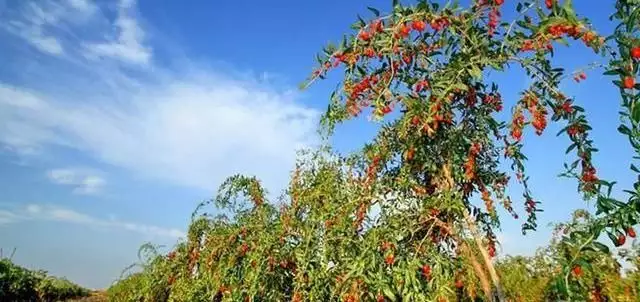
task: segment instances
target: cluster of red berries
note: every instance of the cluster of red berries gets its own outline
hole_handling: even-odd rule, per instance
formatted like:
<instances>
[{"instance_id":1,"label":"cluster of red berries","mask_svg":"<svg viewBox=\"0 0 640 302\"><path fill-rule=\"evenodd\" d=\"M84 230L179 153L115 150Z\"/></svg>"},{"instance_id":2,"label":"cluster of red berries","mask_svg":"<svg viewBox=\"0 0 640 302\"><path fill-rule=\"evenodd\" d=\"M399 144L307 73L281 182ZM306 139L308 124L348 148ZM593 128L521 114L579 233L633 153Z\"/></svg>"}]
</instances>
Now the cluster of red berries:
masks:
<instances>
[{"instance_id":1,"label":"cluster of red berries","mask_svg":"<svg viewBox=\"0 0 640 302\"><path fill-rule=\"evenodd\" d=\"M488 30L488 34L489 36L493 36L497 27L498 23L500 19L501 15L500 11L496 8L495 7L490 11L489 15Z\"/></svg>"},{"instance_id":2,"label":"cluster of red berries","mask_svg":"<svg viewBox=\"0 0 640 302\"><path fill-rule=\"evenodd\" d=\"M526 39L528 40L524 40L522 45L520 49L523 52L530 51L534 51L538 49L546 48L548 50L552 50L553 48L552 44L548 41L538 40L532 40Z\"/></svg>"},{"instance_id":3,"label":"cluster of red berries","mask_svg":"<svg viewBox=\"0 0 640 302\"><path fill-rule=\"evenodd\" d=\"M528 110L533 117L532 124L534 128L537 135L541 135L546 127L547 125L547 121L546 117L547 113L545 107L539 105L537 96L532 94L528 94L524 96L524 101L527 106Z\"/></svg>"},{"instance_id":4,"label":"cluster of red berries","mask_svg":"<svg viewBox=\"0 0 640 302\"><path fill-rule=\"evenodd\" d=\"M395 260L395 255L394 257L393 249L395 249L395 245L394 244L387 241L384 241L381 245L381 250L385 255L384 260L387 265L393 265Z\"/></svg>"},{"instance_id":5,"label":"cluster of red berries","mask_svg":"<svg viewBox=\"0 0 640 302\"><path fill-rule=\"evenodd\" d=\"M585 80L587 77L585 73L583 72L579 72L581 73L576 74L573 79L578 83L582 80Z\"/></svg>"},{"instance_id":6,"label":"cluster of red berries","mask_svg":"<svg viewBox=\"0 0 640 302\"><path fill-rule=\"evenodd\" d=\"M348 97L346 105L348 113L353 116L357 116L362 110L362 107L368 106L368 102L362 100L368 100L373 88L379 81L378 76L374 75L369 75L371 76L366 76L359 82L354 85L352 84L345 84L344 90Z\"/></svg>"},{"instance_id":7,"label":"cluster of red berries","mask_svg":"<svg viewBox=\"0 0 640 302\"><path fill-rule=\"evenodd\" d=\"M493 94L486 94L483 99L484 104L492 106L495 111L498 112L502 111L503 107L503 102L501 98L500 94L495 94L491 93Z\"/></svg>"},{"instance_id":8,"label":"cluster of red berries","mask_svg":"<svg viewBox=\"0 0 640 302\"><path fill-rule=\"evenodd\" d=\"M380 33L384 31L384 25L382 20L378 19L372 22L369 26L361 30L358 35L358 39L362 41L366 42L372 39L375 34Z\"/></svg>"},{"instance_id":9,"label":"cluster of red berries","mask_svg":"<svg viewBox=\"0 0 640 302\"><path fill-rule=\"evenodd\" d=\"M578 135L584 132L584 129L579 125L577 125L573 124L575 125L571 125L567 128L567 132L568 134L571 138L575 138Z\"/></svg>"},{"instance_id":10,"label":"cluster of red berries","mask_svg":"<svg viewBox=\"0 0 640 302\"><path fill-rule=\"evenodd\" d=\"M421 268L421 272L423 276L426 280L429 280L431 277L431 272L432 270L430 265L428 264L424 264Z\"/></svg>"},{"instance_id":11,"label":"cluster of red berries","mask_svg":"<svg viewBox=\"0 0 640 302\"><path fill-rule=\"evenodd\" d=\"M440 17L438 17L431 20L430 25L435 32L439 31L445 28L450 25L450 22L448 18L444 16Z\"/></svg>"},{"instance_id":12,"label":"cluster of red berries","mask_svg":"<svg viewBox=\"0 0 640 302\"><path fill-rule=\"evenodd\" d=\"M481 194L481 199L484 201L487 211L491 213L492 212L494 211L493 200L492 200L490 192L485 188L483 188Z\"/></svg>"},{"instance_id":13,"label":"cluster of red berries","mask_svg":"<svg viewBox=\"0 0 640 302\"><path fill-rule=\"evenodd\" d=\"M359 204L358 208L356 211L355 218L356 218L353 223L355 228L359 230L360 230L361 227L367 212L367 207L365 203L364 202Z\"/></svg>"},{"instance_id":14,"label":"cluster of red berries","mask_svg":"<svg viewBox=\"0 0 640 302\"><path fill-rule=\"evenodd\" d=\"M474 107L477 101L477 96L476 91L475 89L471 87L467 93L465 97L465 103L467 107Z\"/></svg>"},{"instance_id":15,"label":"cluster of red berries","mask_svg":"<svg viewBox=\"0 0 640 302\"><path fill-rule=\"evenodd\" d=\"M636 82L634 77L630 76L624 76L622 80L622 87L626 89L633 89L635 86ZM630 55L633 60L636 61L640 60L640 46L635 46L630 49Z\"/></svg>"},{"instance_id":16,"label":"cluster of red berries","mask_svg":"<svg viewBox=\"0 0 640 302\"><path fill-rule=\"evenodd\" d=\"M598 179L596 175L596 169L592 166L587 167L589 168L584 168L582 172L582 176L581 178L583 182L588 183L593 183L597 181Z\"/></svg>"},{"instance_id":17,"label":"cluster of red berries","mask_svg":"<svg viewBox=\"0 0 640 302\"><path fill-rule=\"evenodd\" d=\"M475 170L476 158L482 148L480 144L476 143L473 143L470 148L468 154L467 158L464 165L465 175L466 180L471 180L475 178Z\"/></svg>"},{"instance_id":18,"label":"cluster of red berries","mask_svg":"<svg viewBox=\"0 0 640 302\"><path fill-rule=\"evenodd\" d=\"M249 246L245 243L244 243L239 247L238 248L238 252L240 256L240 257L244 257L249 250Z\"/></svg>"},{"instance_id":19,"label":"cluster of red berries","mask_svg":"<svg viewBox=\"0 0 640 302\"><path fill-rule=\"evenodd\" d=\"M430 88L429 82L428 81L423 79L416 82L414 86L414 91L417 93L419 93Z\"/></svg>"},{"instance_id":20,"label":"cluster of red berries","mask_svg":"<svg viewBox=\"0 0 640 302\"><path fill-rule=\"evenodd\" d=\"M530 198L529 197L525 203L525 210L529 213L533 213L536 209L536 205L535 201L534 201Z\"/></svg>"},{"instance_id":21,"label":"cluster of red berries","mask_svg":"<svg viewBox=\"0 0 640 302\"><path fill-rule=\"evenodd\" d=\"M532 124L535 129L535 133L538 135L542 134L547 125L546 110L544 107L539 106L534 108L536 109L536 110L532 112L533 118ZM532 108L529 109L532 110Z\"/></svg>"},{"instance_id":22,"label":"cluster of red berries","mask_svg":"<svg viewBox=\"0 0 640 302\"><path fill-rule=\"evenodd\" d=\"M489 240L488 247L487 246L488 253L491 258L493 258L497 255L496 254L495 240Z\"/></svg>"},{"instance_id":23,"label":"cluster of red berries","mask_svg":"<svg viewBox=\"0 0 640 302\"><path fill-rule=\"evenodd\" d=\"M562 116L570 114L573 112L573 108L572 104L570 100L565 100L565 101L558 105L554 107L554 113L559 116Z\"/></svg>"},{"instance_id":24,"label":"cluster of red berries","mask_svg":"<svg viewBox=\"0 0 640 302\"><path fill-rule=\"evenodd\" d=\"M406 151L404 155L405 160L410 161L412 161L414 157L415 153L415 148L411 147L409 147Z\"/></svg>"},{"instance_id":25,"label":"cluster of red berries","mask_svg":"<svg viewBox=\"0 0 640 302\"><path fill-rule=\"evenodd\" d=\"M357 302L358 300L357 296L353 294L348 294L348 296L347 294L343 300L345 302Z\"/></svg>"},{"instance_id":26,"label":"cluster of red berries","mask_svg":"<svg viewBox=\"0 0 640 302\"><path fill-rule=\"evenodd\" d=\"M517 141L520 141L522 137L522 130L524 126L525 122L525 118L520 107L517 107L512 119L510 134L513 139Z\"/></svg>"},{"instance_id":27,"label":"cluster of red berries","mask_svg":"<svg viewBox=\"0 0 640 302\"><path fill-rule=\"evenodd\" d=\"M371 165L368 166L367 173L367 178L373 178L375 175L381 159L381 157L376 155L373 158Z\"/></svg>"},{"instance_id":28,"label":"cluster of red berries","mask_svg":"<svg viewBox=\"0 0 640 302\"><path fill-rule=\"evenodd\" d=\"M553 38L560 38L562 35L566 35L574 38L578 38L581 33L581 28L576 25L567 24L561 23L557 23L559 24L555 24L548 27L547 31L552 37Z\"/></svg>"}]
</instances>

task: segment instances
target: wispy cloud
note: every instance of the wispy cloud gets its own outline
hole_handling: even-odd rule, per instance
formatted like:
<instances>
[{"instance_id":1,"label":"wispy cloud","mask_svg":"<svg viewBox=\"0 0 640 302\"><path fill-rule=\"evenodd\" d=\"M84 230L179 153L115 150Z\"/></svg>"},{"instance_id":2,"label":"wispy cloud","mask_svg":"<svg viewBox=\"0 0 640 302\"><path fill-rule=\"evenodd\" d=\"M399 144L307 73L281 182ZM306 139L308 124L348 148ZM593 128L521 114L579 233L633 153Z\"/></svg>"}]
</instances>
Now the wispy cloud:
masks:
<instances>
[{"instance_id":1,"label":"wispy cloud","mask_svg":"<svg viewBox=\"0 0 640 302\"><path fill-rule=\"evenodd\" d=\"M116 30L115 34L111 33L106 36L107 42L86 44L85 46L89 56L110 57L132 63L141 64L147 64L152 56L152 52L150 47L144 45L145 32L140 27L137 21L133 16L136 1L132 0L121 0L119 4L117 15L114 25Z\"/></svg>"},{"instance_id":2,"label":"wispy cloud","mask_svg":"<svg viewBox=\"0 0 640 302\"><path fill-rule=\"evenodd\" d=\"M9 11L4 17L7 21L2 23L2 27L9 32L22 38L28 43L39 50L47 54L59 56L65 54L65 49L57 34L64 28L67 23L74 23L87 20L97 9L94 3L88 0L42 0L38 1L25 1L14 11Z\"/></svg>"},{"instance_id":3,"label":"wispy cloud","mask_svg":"<svg viewBox=\"0 0 640 302\"><path fill-rule=\"evenodd\" d=\"M82 169L72 169L68 168L66 169L56 169L48 171L47 174L48 179L54 183L73 187L73 192L77 194L92 195L99 193L106 184L106 180L100 176L91 171Z\"/></svg>"},{"instance_id":4,"label":"wispy cloud","mask_svg":"<svg viewBox=\"0 0 640 302\"><path fill-rule=\"evenodd\" d=\"M0 224L18 223L24 221L50 221L75 224L98 228L127 230L149 236L153 236L175 238L181 238L185 236L184 232L180 230L117 220L113 219L103 219L69 209L49 205L33 204L29 204L22 208L16 209L0 209Z\"/></svg>"},{"instance_id":5,"label":"wispy cloud","mask_svg":"<svg viewBox=\"0 0 640 302\"><path fill-rule=\"evenodd\" d=\"M46 81L25 81L18 84L0 80L0 143L10 150L45 150L52 147L63 147L82 152L104 163L124 168L137 174L164 180L176 184L211 190L226 176L237 173L254 174L264 179L267 186L285 182L295 158L295 150L314 143L318 112L296 102L297 96L292 88L277 85L257 76L242 76L232 70L210 68L186 58L179 58L180 70L170 69L151 60L154 48L145 43L145 32L135 17L135 0L121 0L116 9L116 17L110 25L92 33L90 39L75 40L57 36L71 59L55 65L33 60L29 75L34 79L46 78ZM85 57L86 51L115 60L92 60ZM66 24L69 33L81 32L79 25ZM131 63L147 65L131 72ZM97 11L92 12L97 19L108 20ZM74 1L58 2L67 8ZM106 37L103 41L96 42L94 37ZM105 28L117 28L115 35Z\"/></svg>"}]
</instances>

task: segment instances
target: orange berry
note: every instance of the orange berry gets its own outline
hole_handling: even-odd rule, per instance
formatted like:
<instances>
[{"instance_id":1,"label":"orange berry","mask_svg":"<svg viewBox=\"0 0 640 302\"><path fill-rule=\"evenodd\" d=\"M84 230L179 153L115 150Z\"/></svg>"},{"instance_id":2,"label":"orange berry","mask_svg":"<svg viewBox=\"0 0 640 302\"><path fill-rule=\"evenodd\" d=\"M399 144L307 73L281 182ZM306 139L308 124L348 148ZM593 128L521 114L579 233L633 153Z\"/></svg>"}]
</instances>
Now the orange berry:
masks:
<instances>
[{"instance_id":1,"label":"orange berry","mask_svg":"<svg viewBox=\"0 0 640 302\"><path fill-rule=\"evenodd\" d=\"M371 34L367 31L361 31L358 35L358 37L360 40L367 41L371 39Z\"/></svg>"},{"instance_id":2,"label":"orange berry","mask_svg":"<svg viewBox=\"0 0 640 302\"><path fill-rule=\"evenodd\" d=\"M635 85L635 80L633 77L629 76L628 76L623 79L623 87L626 89L633 89Z\"/></svg>"},{"instance_id":3,"label":"orange berry","mask_svg":"<svg viewBox=\"0 0 640 302\"><path fill-rule=\"evenodd\" d=\"M552 0L545 0L546 7L549 9L551 9L553 6L554 1Z\"/></svg>"},{"instance_id":4,"label":"orange berry","mask_svg":"<svg viewBox=\"0 0 640 302\"><path fill-rule=\"evenodd\" d=\"M388 265L393 265L394 263L394 259L395 261L394 255L393 253L389 253L386 257L385 255L385 263Z\"/></svg>"},{"instance_id":5,"label":"orange berry","mask_svg":"<svg viewBox=\"0 0 640 302\"><path fill-rule=\"evenodd\" d=\"M416 30L416 31L420 32L424 31L426 27L426 23L424 21L420 20L417 20L412 22L412 29Z\"/></svg>"},{"instance_id":6,"label":"orange berry","mask_svg":"<svg viewBox=\"0 0 640 302\"><path fill-rule=\"evenodd\" d=\"M640 59L640 47L636 46L637 47L633 47L630 52L632 58L636 60Z\"/></svg>"},{"instance_id":7,"label":"orange berry","mask_svg":"<svg viewBox=\"0 0 640 302\"><path fill-rule=\"evenodd\" d=\"M620 234L617 239L616 242L616 246L620 246L625 244L626 240L626 236L624 234Z\"/></svg>"},{"instance_id":8,"label":"orange berry","mask_svg":"<svg viewBox=\"0 0 640 302\"><path fill-rule=\"evenodd\" d=\"M575 275L573 276L580 277L582 274L582 268L578 265L577 265L572 268L572 273Z\"/></svg>"}]
</instances>

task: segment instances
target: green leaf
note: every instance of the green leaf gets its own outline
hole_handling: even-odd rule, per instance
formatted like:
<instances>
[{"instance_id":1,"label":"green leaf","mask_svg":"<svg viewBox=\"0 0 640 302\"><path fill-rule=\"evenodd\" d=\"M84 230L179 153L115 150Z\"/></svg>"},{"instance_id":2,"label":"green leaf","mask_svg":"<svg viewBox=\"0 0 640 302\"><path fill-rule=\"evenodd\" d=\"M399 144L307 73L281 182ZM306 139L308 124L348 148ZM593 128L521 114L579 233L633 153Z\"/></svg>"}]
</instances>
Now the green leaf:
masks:
<instances>
[{"instance_id":1,"label":"green leaf","mask_svg":"<svg viewBox=\"0 0 640 302\"><path fill-rule=\"evenodd\" d=\"M617 244L617 237L613 234L611 232L607 232L607 235L611 241L615 244Z\"/></svg>"},{"instance_id":2,"label":"green leaf","mask_svg":"<svg viewBox=\"0 0 640 302\"><path fill-rule=\"evenodd\" d=\"M610 252L609 247L599 242L594 241L593 243L592 243L595 249L599 250L604 253L608 253L607 254Z\"/></svg>"},{"instance_id":3,"label":"green leaf","mask_svg":"<svg viewBox=\"0 0 640 302\"><path fill-rule=\"evenodd\" d=\"M380 15L380 11L372 7L367 7L367 9L371 11L376 17L379 17Z\"/></svg>"},{"instance_id":4,"label":"green leaf","mask_svg":"<svg viewBox=\"0 0 640 302\"><path fill-rule=\"evenodd\" d=\"M620 125L617 130L622 134L626 135L630 135L631 134L631 130L625 125Z\"/></svg>"},{"instance_id":5,"label":"green leaf","mask_svg":"<svg viewBox=\"0 0 640 302\"><path fill-rule=\"evenodd\" d=\"M631 104L632 108L632 120L637 123L639 123L640 121L640 105L638 104L635 101Z\"/></svg>"},{"instance_id":6,"label":"green leaf","mask_svg":"<svg viewBox=\"0 0 640 302\"><path fill-rule=\"evenodd\" d=\"M604 75L617 75L621 74L621 71L618 69L611 69L613 70L608 70L604 72Z\"/></svg>"},{"instance_id":7,"label":"green leaf","mask_svg":"<svg viewBox=\"0 0 640 302\"><path fill-rule=\"evenodd\" d=\"M385 286L383 289L383 291L384 295L392 301L396 301L396 297L395 295L389 287Z\"/></svg>"},{"instance_id":8,"label":"green leaf","mask_svg":"<svg viewBox=\"0 0 640 302\"><path fill-rule=\"evenodd\" d=\"M478 79L478 80L482 78L482 72L478 67L474 65L469 71L469 73L473 78Z\"/></svg>"}]
</instances>

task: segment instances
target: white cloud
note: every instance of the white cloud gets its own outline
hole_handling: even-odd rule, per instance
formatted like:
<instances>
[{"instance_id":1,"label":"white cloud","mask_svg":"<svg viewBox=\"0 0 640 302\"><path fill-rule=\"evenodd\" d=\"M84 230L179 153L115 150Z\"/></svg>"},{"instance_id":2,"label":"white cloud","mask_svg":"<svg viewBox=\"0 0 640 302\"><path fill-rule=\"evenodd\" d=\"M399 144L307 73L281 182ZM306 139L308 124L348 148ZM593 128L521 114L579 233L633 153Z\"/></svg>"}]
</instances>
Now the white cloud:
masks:
<instances>
[{"instance_id":1,"label":"white cloud","mask_svg":"<svg viewBox=\"0 0 640 302\"><path fill-rule=\"evenodd\" d=\"M23 39L37 49L44 53L56 56L60 56L65 54L65 49L59 36L64 30L68 24L76 24L87 20L96 12L98 8L92 1L86 0L41 0L39 1L23 1L16 11L8 11L6 14L6 21L2 23L2 28L15 35Z\"/></svg>"},{"instance_id":2,"label":"white cloud","mask_svg":"<svg viewBox=\"0 0 640 302\"><path fill-rule=\"evenodd\" d=\"M0 209L0 225L4 224L15 223L22 221L52 221L75 224L106 229L117 229L130 231L148 236L175 238L180 238L185 236L184 232L178 229L166 228L155 226L116 220L114 219L103 219L69 209L49 205L29 204L23 208L14 210Z\"/></svg>"},{"instance_id":3,"label":"white cloud","mask_svg":"<svg viewBox=\"0 0 640 302\"><path fill-rule=\"evenodd\" d=\"M42 207L38 205L32 204L31 204L26 207L26 211L31 214L37 214L41 212L42 211Z\"/></svg>"},{"instance_id":4,"label":"white cloud","mask_svg":"<svg viewBox=\"0 0 640 302\"><path fill-rule=\"evenodd\" d=\"M0 210L0 225L4 224L13 223L17 222L23 218L10 211L4 210Z\"/></svg>"},{"instance_id":5,"label":"white cloud","mask_svg":"<svg viewBox=\"0 0 640 302\"><path fill-rule=\"evenodd\" d=\"M94 172L82 169L55 169L47 172L47 177L54 183L62 185L68 185L74 187L73 192L77 194L88 195L98 194L106 184L106 181L100 176L93 174Z\"/></svg>"},{"instance_id":6,"label":"white cloud","mask_svg":"<svg viewBox=\"0 0 640 302\"><path fill-rule=\"evenodd\" d=\"M92 14L97 8L97 7L92 1L88 0L67 0L65 1L69 4L68 5L77 10L86 14Z\"/></svg>"},{"instance_id":7,"label":"white cloud","mask_svg":"<svg viewBox=\"0 0 640 302\"><path fill-rule=\"evenodd\" d=\"M120 53L119 60L79 60L53 65L33 61L28 75L35 79L46 77L46 81L23 81L20 85L0 80L0 143L6 149L20 154L22 150L32 150L31 154L45 153L50 147L63 147L79 151L104 163L123 168L140 175L158 179L181 185L210 190L216 189L223 178L236 173L254 174L263 179L268 188L282 188L295 161L295 150L313 144L316 140L315 132L318 112L295 101L298 97L291 89L277 85L258 76L236 76L233 71L208 68L201 62L195 62L187 58L174 58L182 69L174 70L155 64L147 56ZM133 14L135 1L120 1L114 26L120 29L117 37L103 45L123 45L134 53L138 47L150 50L141 44L144 34ZM94 43L87 40L73 42L65 40L65 47L72 53L81 53ZM122 61L146 63L148 68L136 70L134 74L118 61ZM85 179L84 185L75 178L73 184L79 186L102 185L98 179ZM68 28L68 32L83 31L82 23ZM100 32L93 32L93 36L105 36Z\"/></svg>"},{"instance_id":8,"label":"white cloud","mask_svg":"<svg viewBox=\"0 0 640 302\"><path fill-rule=\"evenodd\" d=\"M121 0L114 26L116 29L115 39L107 36L107 42L97 43L91 43L86 45L87 53L88 56L109 57L125 61L130 63L141 64L143 65L148 63L152 55L152 51L150 47L144 45L145 33L139 26L137 21L132 15L135 5L135 1L131 0Z\"/></svg>"}]
</instances>

